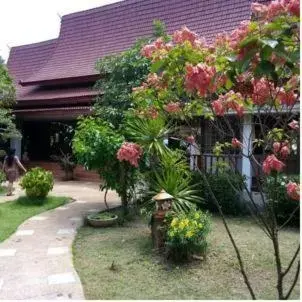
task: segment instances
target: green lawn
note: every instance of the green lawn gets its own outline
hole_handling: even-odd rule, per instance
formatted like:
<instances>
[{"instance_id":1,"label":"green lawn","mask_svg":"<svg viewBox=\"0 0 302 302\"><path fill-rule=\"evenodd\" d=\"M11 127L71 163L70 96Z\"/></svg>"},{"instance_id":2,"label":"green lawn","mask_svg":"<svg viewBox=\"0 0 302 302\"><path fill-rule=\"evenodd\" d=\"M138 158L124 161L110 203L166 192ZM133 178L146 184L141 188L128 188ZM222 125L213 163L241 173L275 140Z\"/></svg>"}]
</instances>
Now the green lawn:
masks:
<instances>
[{"instance_id":1,"label":"green lawn","mask_svg":"<svg viewBox=\"0 0 302 302\"><path fill-rule=\"evenodd\" d=\"M7 194L6 193L6 187L0 185L0 196Z\"/></svg>"},{"instance_id":2,"label":"green lawn","mask_svg":"<svg viewBox=\"0 0 302 302\"><path fill-rule=\"evenodd\" d=\"M48 210L52 209L64 204L68 201L68 197L54 197L50 196L43 200L36 200L34 201L26 197L21 197L13 201L2 203L0 203L0 242L8 238L11 234L15 232L19 225L29 218L36 215Z\"/></svg>"},{"instance_id":3,"label":"green lawn","mask_svg":"<svg viewBox=\"0 0 302 302\"><path fill-rule=\"evenodd\" d=\"M182 266L174 266L164 262L161 258L153 254L151 250L150 230L148 229L147 224L140 221L129 223L124 227L96 229L86 226L80 229L73 244L74 263L83 284L86 299L100 300L105 299L115 299L119 300L136 299L251 299L239 271L237 261L226 233L219 217L213 217L212 231L209 236L210 245L207 260L202 262L197 261L193 264ZM272 249L270 241L254 223L247 218L241 219L229 219L231 229L234 233L247 267L249 276L257 294L257 299L276 299L273 282L274 282L275 273L271 251ZM293 253L299 241L299 232L295 229L287 229L280 234L282 242L281 251L286 264L289 260L289 255ZM299 299L299 285L297 285L291 298ZM114 260L114 270L110 268Z\"/></svg>"}]
</instances>

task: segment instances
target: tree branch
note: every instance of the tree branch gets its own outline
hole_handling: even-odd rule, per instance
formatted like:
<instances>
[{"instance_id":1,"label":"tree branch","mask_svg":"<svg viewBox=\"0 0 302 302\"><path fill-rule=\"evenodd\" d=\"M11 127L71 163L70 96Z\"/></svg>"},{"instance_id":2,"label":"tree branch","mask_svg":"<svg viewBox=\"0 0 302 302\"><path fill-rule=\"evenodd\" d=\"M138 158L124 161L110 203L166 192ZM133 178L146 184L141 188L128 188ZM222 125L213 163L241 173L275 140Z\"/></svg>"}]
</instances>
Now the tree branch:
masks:
<instances>
[{"instance_id":1,"label":"tree branch","mask_svg":"<svg viewBox=\"0 0 302 302\"><path fill-rule=\"evenodd\" d=\"M293 281L292 285L289 290L287 294L285 295L285 299L288 299L290 296L298 280L300 269L300 262L299 260L298 264L294 280Z\"/></svg>"},{"instance_id":2,"label":"tree branch","mask_svg":"<svg viewBox=\"0 0 302 302\"><path fill-rule=\"evenodd\" d=\"M203 173L198 169L198 171L203 178L215 203L222 218L223 223L229 237L234 249L240 266L240 270L242 275L244 279L244 281L247 286L251 296L253 300L256 300L256 297L252 287L247 276L244 266L241 256L240 252L235 242L227 223L223 213L221 207L214 194L209 184L207 179Z\"/></svg>"},{"instance_id":3,"label":"tree branch","mask_svg":"<svg viewBox=\"0 0 302 302\"><path fill-rule=\"evenodd\" d=\"M289 272L295 260L299 253L300 249L300 243L291 261L288 266L282 274L284 276Z\"/></svg>"}]
</instances>

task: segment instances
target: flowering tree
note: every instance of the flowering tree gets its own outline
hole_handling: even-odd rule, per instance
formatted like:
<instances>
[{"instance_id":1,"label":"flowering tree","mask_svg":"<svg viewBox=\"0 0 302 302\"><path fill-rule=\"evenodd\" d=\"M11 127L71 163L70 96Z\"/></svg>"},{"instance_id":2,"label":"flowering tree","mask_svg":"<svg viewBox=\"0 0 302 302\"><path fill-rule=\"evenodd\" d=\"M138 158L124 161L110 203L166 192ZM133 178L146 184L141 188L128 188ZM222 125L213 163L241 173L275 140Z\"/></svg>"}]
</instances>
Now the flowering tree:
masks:
<instances>
[{"instance_id":1,"label":"flowering tree","mask_svg":"<svg viewBox=\"0 0 302 302\"><path fill-rule=\"evenodd\" d=\"M256 171L262 168L262 175L256 175L257 186L260 192L263 211L259 211L259 207L247 183L243 186L250 201L253 216L266 235L272 240L277 276L276 286L279 299L288 299L298 280L300 265L298 258L300 247L293 253L292 259L287 265L281 262L279 232L290 220L299 207L298 203L293 212L282 225L277 223L275 205L278 200L277 179L280 172L284 170L289 155L297 150L299 128L297 107L299 98L299 55L300 51L299 26L299 0L276 0L267 5L253 3L251 8L253 13L252 20L244 21L230 34L223 33L218 35L211 45L186 27L174 33L170 43L161 38L142 48L141 53L152 62L151 72L144 83L133 91L136 109L135 113L148 119L156 119L162 115L181 120L191 127L191 136L179 138L195 144L203 151L201 147L195 139L197 131L193 126L194 119L201 116L213 124L222 138L214 147L214 153L218 155L228 150L234 150L241 155L243 161ZM215 197L204 172L199 170L211 193L221 215L225 227L236 253L244 280L253 299L257 298L248 276L239 249L229 228L218 201ZM293 203L300 199L300 188L297 182L287 182L287 192ZM230 116L235 117L237 125L248 124L249 131L240 126L240 134L235 128L235 123L230 121ZM272 178L276 190L266 192L266 185ZM292 281L289 288L285 288L284 279L291 274ZM256 149L261 150L264 160L260 163L255 154ZM253 130L256 126L259 130L257 136L253 138ZM291 272L295 265L295 272Z\"/></svg>"},{"instance_id":2,"label":"flowering tree","mask_svg":"<svg viewBox=\"0 0 302 302\"><path fill-rule=\"evenodd\" d=\"M0 122L1 120L0 127L0 142L5 141L10 138L15 137L19 137L20 135L15 126L12 116L10 108L14 103L15 99L15 90L12 81L9 76L6 68L0 56Z\"/></svg>"}]
</instances>

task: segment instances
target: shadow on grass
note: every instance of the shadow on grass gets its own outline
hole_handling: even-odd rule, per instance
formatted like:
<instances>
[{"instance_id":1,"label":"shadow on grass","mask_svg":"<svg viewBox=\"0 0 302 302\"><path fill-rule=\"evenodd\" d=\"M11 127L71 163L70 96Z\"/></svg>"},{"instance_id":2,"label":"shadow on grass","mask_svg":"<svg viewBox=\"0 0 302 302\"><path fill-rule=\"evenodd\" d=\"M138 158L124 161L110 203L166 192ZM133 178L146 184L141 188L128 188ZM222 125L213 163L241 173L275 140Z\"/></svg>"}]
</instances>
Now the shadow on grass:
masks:
<instances>
[{"instance_id":1,"label":"shadow on grass","mask_svg":"<svg viewBox=\"0 0 302 302\"><path fill-rule=\"evenodd\" d=\"M20 196L16 201L17 204L24 205L35 205L40 206L46 203L49 199L46 197L42 198L38 197L30 197L30 198L26 196Z\"/></svg>"}]
</instances>

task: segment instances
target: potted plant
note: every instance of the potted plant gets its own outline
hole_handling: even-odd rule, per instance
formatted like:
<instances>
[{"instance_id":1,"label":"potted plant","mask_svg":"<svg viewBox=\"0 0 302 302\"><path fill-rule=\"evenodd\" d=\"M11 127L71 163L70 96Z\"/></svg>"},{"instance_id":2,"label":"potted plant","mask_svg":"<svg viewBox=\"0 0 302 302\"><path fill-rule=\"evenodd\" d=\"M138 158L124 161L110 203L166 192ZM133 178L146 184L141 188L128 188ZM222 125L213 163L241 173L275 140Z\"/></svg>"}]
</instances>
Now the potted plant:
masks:
<instances>
[{"instance_id":1,"label":"potted plant","mask_svg":"<svg viewBox=\"0 0 302 302\"><path fill-rule=\"evenodd\" d=\"M107 209L107 210L97 213L95 213L87 215L87 220L88 224L94 227L108 227L112 226L116 224L118 220L118 216L116 214L112 213Z\"/></svg>"},{"instance_id":2,"label":"potted plant","mask_svg":"<svg viewBox=\"0 0 302 302\"><path fill-rule=\"evenodd\" d=\"M76 164L74 160L73 159L73 155L68 153L65 154L62 150L60 150L61 154L61 156L53 155L51 157L54 161L58 162L61 168L64 172L65 173L64 180L68 181L74 179L74 169L76 168Z\"/></svg>"}]
</instances>

